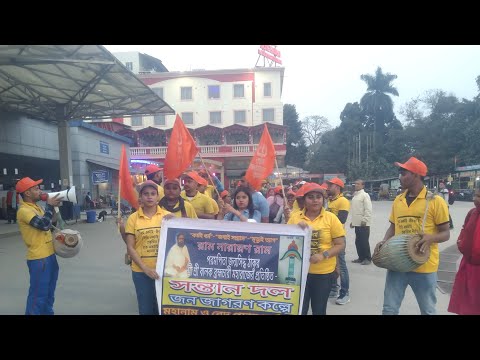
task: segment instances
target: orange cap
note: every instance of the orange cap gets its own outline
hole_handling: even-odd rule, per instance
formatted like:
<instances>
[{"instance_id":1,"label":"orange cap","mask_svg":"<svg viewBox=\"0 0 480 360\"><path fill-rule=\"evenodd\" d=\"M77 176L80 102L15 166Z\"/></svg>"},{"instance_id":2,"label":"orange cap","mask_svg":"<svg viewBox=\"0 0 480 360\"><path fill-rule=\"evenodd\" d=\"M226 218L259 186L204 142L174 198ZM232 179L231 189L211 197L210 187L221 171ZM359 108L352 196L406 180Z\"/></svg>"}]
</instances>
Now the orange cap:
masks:
<instances>
[{"instance_id":1,"label":"orange cap","mask_svg":"<svg viewBox=\"0 0 480 360\"><path fill-rule=\"evenodd\" d=\"M323 189L327 190L328 189L328 185L325 181L324 183L320 185Z\"/></svg>"},{"instance_id":2,"label":"orange cap","mask_svg":"<svg viewBox=\"0 0 480 360\"><path fill-rule=\"evenodd\" d=\"M327 183L330 183L335 184L341 187L342 188L344 188L344 182L340 179L337 177L329 180L326 180Z\"/></svg>"},{"instance_id":3,"label":"orange cap","mask_svg":"<svg viewBox=\"0 0 480 360\"><path fill-rule=\"evenodd\" d=\"M319 184L315 183L307 183L302 187L304 195L304 197L307 193L315 191L317 192L321 192L323 195L323 190L324 190ZM298 192L297 193L298 195Z\"/></svg>"},{"instance_id":4,"label":"orange cap","mask_svg":"<svg viewBox=\"0 0 480 360\"><path fill-rule=\"evenodd\" d=\"M220 194L220 196L222 199L228 195L229 195L229 194L228 190L223 190Z\"/></svg>"},{"instance_id":5,"label":"orange cap","mask_svg":"<svg viewBox=\"0 0 480 360\"><path fill-rule=\"evenodd\" d=\"M186 176L190 177L191 178L199 184L202 185L208 185L207 181L205 179L198 175L198 173L194 171L192 171L187 173L186 172Z\"/></svg>"},{"instance_id":6,"label":"orange cap","mask_svg":"<svg viewBox=\"0 0 480 360\"><path fill-rule=\"evenodd\" d=\"M138 192L141 196L141 194L144 188L149 187L150 187L154 188L157 192L158 194L158 186L154 181L150 180L146 180L146 181L140 184L138 188Z\"/></svg>"},{"instance_id":7,"label":"orange cap","mask_svg":"<svg viewBox=\"0 0 480 360\"><path fill-rule=\"evenodd\" d=\"M147 166L145 170L145 175L147 175L155 173L159 171L163 170L163 169L153 164L151 164Z\"/></svg>"},{"instance_id":8,"label":"orange cap","mask_svg":"<svg viewBox=\"0 0 480 360\"><path fill-rule=\"evenodd\" d=\"M282 194L282 186L280 185L276 186L274 189L274 193L277 194Z\"/></svg>"},{"instance_id":9,"label":"orange cap","mask_svg":"<svg viewBox=\"0 0 480 360\"><path fill-rule=\"evenodd\" d=\"M311 184L307 182L307 183L304 184L296 193L296 197L303 197L304 195L304 191L307 185Z\"/></svg>"},{"instance_id":10,"label":"orange cap","mask_svg":"<svg viewBox=\"0 0 480 360\"><path fill-rule=\"evenodd\" d=\"M43 182L43 179L42 179L35 181L28 177L25 177L18 181L16 185L16 192L18 193L22 193L31 188Z\"/></svg>"},{"instance_id":11,"label":"orange cap","mask_svg":"<svg viewBox=\"0 0 480 360\"><path fill-rule=\"evenodd\" d=\"M414 157L410 157L404 164L397 162L394 163L394 165L400 167L418 175L422 176L426 176L428 170L426 164Z\"/></svg>"},{"instance_id":12,"label":"orange cap","mask_svg":"<svg viewBox=\"0 0 480 360\"><path fill-rule=\"evenodd\" d=\"M178 184L176 185L181 186L180 180L177 178L173 178L175 179L165 179L164 182L164 186L165 186L170 183L171 184Z\"/></svg>"},{"instance_id":13,"label":"orange cap","mask_svg":"<svg viewBox=\"0 0 480 360\"><path fill-rule=\"evenodd\" d=\"M296 193L294 191L290 190L289 190L286 195L287 195L287 197L290 195L296 196Z\"/></svg>"}]
</instances>

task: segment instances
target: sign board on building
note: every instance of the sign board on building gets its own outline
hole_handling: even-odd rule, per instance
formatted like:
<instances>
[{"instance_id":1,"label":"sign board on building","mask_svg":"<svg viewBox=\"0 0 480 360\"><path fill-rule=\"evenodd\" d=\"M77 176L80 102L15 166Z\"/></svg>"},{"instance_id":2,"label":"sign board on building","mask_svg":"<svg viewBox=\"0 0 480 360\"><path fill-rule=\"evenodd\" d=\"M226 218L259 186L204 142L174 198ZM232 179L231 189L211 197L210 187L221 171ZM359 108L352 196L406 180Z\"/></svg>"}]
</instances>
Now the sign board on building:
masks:
<instances>
[{"instance_id":1,"label":"sign board on building","mask_svg":"<svg viewBox=\"0 0 480 360\"><path fill-rule=\"evenodd\" d=\"M473 170L480 170L480 164L478 165L474 165L466 166L456 167L455 170L457 172Z\"/></svg>"},{"instance_id":2,"label":"sign board on building","mask_svg":"<svg viewBox=\"0 0 480 360\"><path fill-rule=\"evenodd\" d=\"M109 144L105 142L101 141L100 142L100 153L109 154Z\"/></svg>"},{"instance_id":3,"label":"sign board on building","mask_svg":"<svg viewBox=\"0 0 480 360\"><path fill-rule=\"evenodd\" d=\"M108 183L109 179L109 172L106 170L94 170L96 171L92 171L92 182L93 184Z\"/></svg>"}]
</instances>

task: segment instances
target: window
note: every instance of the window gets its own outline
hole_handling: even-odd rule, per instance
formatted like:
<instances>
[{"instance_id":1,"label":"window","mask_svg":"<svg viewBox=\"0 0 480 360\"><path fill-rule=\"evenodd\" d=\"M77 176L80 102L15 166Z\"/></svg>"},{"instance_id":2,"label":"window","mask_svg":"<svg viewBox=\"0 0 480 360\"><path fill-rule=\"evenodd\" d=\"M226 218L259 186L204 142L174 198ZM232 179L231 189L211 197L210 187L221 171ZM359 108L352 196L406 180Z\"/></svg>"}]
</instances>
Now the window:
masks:
<instances>
[{"instance_id":1,"label":"window","mask_svg":"<svg viewBox=\"0 0 480 360\"><path fill-rule=\"evenodd\" d=\"M263 122L269 121L270 122L274 122L274 109L272 108L270 109L263 109Z\"/></svg>"},{"instance_id":2,"label":"window","mask_svg":"<svg viewBox=\"0 0 480 360\"><path fill-rule=\"evenodd\" d=\"M193 112L183 112L180 114L182 114L181 116L184 123L185 124L193 125Z\"/></svg>"},{"instance_id":3,"label":"window","mask_svg":"<svg viewBox=\"0 0 480 360\"><path fill-rule=\"evenodd\" d=\"M271 91L271 83L264 83L264 97L270 97L272 96Z\"/></svg>"},{"instance_id":4,"label":"window","mask_svg":"<svg viewBox=\"0 0 480 360\"><path fill-rule=\"evenodd\" d=\"M154 115L154 125L165 126L165 114Z\"/></svg>"},{"instance_id":5,"label":"window","mask_svg":"<svg viewBox=\"0 0 480 360\"><path fill-rule=\"evenodd\" d=\"M208 88L208 98L211 99L219 99L220 97L220 86L218 85L209 85Z\"/></svg>"},{"instance_id":6,"label":"window","mask_svg":"<svg viewBox=\"0 0 480 360\"><path fill-rule=\"evenodd\" d=\"M234 98L244 98L244 85L242 84L236 84L232 85L234 86L233 91L234 89Z\"/></svg>"},{"instance_id":7,"label":"window","mask_svg":"<svg viewBox=\"0 0 480 360\"><path fill-rule=\"evenodd\" d=\"M213 111L215 112L210 112L210 124L221 124L221 111Z\"/></svg>"},{"instance_id":8,"label":"window","mask_svg":"<svg viewBox=\"0 0 480 360\"><path fill-rule=\"evenodd\" d=\"M132 126L142 126L143 124L142 117L140 116L134 116L131 118L132 124Z\"/></svg>"},{"instance_id":9,"label":"window","mask_svg":"<svg viewBox=\"0 0 480 360\"><path fill-rule=\"evenodd\" d=\"M133 71L133 62L126 62L125 65L128 70Z\"/></svg>"},{"instance_id":10,"label":"window","mask_svg":"<svg viewBox=\"0 0 480 360\"><path fill-rule=\"evenodd\" d=\"M246 121L246 111L244 110L237 110L239 111L234 111L234 123L245 123Z\"/></svg>"},{"instance_id":11,"label":"window","mask_svg":"<svg viewBox=\"0 0 480 360\"><path fill-rule=\"evenodd\" d=\"M181 87L181 100L192 100L192 87Z\"/></svg>"},{"instance_id":12,"label":"window","mask_svg":"<svg viewBox=\"0 0 480 360\"><path fill-rule=\"evenodd\" d=\"M163 89L164 88L153 88L152 90L161 98L163 99L164 98Z\"/></svg>"}]
</instances>

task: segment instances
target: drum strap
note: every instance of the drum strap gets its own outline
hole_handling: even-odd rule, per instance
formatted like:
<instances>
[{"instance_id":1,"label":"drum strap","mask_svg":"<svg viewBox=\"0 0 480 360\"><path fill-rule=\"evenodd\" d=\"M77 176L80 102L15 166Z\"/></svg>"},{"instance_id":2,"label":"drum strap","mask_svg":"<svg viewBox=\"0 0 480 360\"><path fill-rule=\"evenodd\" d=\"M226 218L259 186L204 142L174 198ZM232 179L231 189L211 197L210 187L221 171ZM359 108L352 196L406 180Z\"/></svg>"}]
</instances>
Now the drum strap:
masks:
<instances>
[{"instance_id":1,"label":"drum strap","mask_svg":"<svg viewBox=\"0 0 480 360\"><path fill-rule=\"evenodd\" d=\"M435 196L431 191L427 191L426 198L426 206L424 215L422 223L422 227L421 232L424 233L424 229L428 213L429 203Z\"/></svg>"}]
</instances>

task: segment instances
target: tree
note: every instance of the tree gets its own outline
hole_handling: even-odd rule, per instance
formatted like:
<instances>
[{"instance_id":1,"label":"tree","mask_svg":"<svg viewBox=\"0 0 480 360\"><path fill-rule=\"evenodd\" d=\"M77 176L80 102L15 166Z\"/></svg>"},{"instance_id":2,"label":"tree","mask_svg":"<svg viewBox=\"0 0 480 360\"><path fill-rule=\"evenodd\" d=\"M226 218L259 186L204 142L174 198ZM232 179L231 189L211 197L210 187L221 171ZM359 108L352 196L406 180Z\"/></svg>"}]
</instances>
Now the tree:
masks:
<instances>
[{"instance_id":1,"label":"tree","mask_svg":"<svg viewBox=\"0 0 480 360\"><path fill-rule=\"evenodd\" d=\"M331 130L331 127L328 121L328 119L322 116L315 115L313 116L308 116L302 120L302 129L303 133L307 146L314 146L319 144L321 138L324 133Z\"/></svg>"},{"instance_id":2,"label":"tree","mask_svg":"<svg viewBox=\"0 0 480 360\"><path fill-rule=\"evenodd\" d=\"M286 145L286 149L285 164L302 168L304 167L307 151L307 147L302 135L302 129L298 114L295 105L285 104L283 110L283 114L284 124L287 128Z\"/></svg>"},{"instance_id":3,"label":"tree","mask_svg":"<svg viewBox=\"0 0 480 360\"><path fill-rule=\"evenodd\" d=\"M302 132L308 148L307 163L309 163L313 155L318 148L320 144L321 138L326 132L331 130L331 127L328 121L328 119L322 116L315 115L313 116L308 116L302 120Z\"/></svg>"},{"instance_id":4,"label":"tree","mask_svg":"<svg viewBox=\"0 0 480 360\"><path fill-rule=\"evenodd\" d=\"M367 117L367 121L366 128L373 126L375 136L374 147L375 148L383 143L385 139L385 125L390 123L394 119L393 106L392 100L388 94L398 96L399 94L397 89L391 85L391 82L397 78L397 76L389 73L383 74L381 67L378 67L374 75L366 74L361 75L361 79L367 83L367 93L364 94L360 101L360 105L364 113Z\"/></svg>"}]
</instances>

